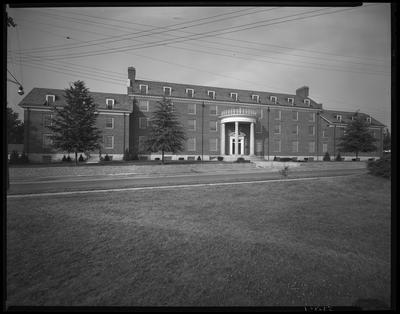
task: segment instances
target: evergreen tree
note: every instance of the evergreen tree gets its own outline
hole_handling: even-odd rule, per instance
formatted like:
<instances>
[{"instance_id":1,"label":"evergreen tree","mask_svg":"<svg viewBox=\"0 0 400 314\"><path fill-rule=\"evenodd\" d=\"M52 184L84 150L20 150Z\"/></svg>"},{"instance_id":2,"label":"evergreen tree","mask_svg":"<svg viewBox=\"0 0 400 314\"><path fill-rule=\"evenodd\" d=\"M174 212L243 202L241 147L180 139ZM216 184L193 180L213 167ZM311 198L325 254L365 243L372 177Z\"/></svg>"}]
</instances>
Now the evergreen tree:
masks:
<instances>
[{"instance_id":1,"label":"evergreen tree","mask_svg":"<svg viewBox=\"0 0 400 314\"><path fill-rule=\"evenodd\" d=\"M162 163L164 163L164 153L167 152L176 153L183 150L186 138L183 126L179 123L178 116L174 110L170 100L164 97L163 100L158 102L158 106L151 116L151 131L148 140L145 142L146 150L150 152L162 152Z\"/></svg>"},{"instance_id":2,"label":"evergreen tree","mask_svg":"<svg viewBox=\"0 0 400 314\"><path fill-rule=\"evenodd\" d=\"M52 125L47 127L53 132L53 147L65 151L75 153L75 163L78 164L78 152L89 152L100 148L101 131L95 126L97 117L96 110L96 106L92 97L90 96L88 88L86 88L84 82L78 80L70 85L69 89L65 89L65 93L66 105L61 108L57 108L54 104L52 109L54 114Z\"/></svg>"},{"instance_id":3,"label":"evergreen tree","mask_svg":"<svg viewBox=\"0 0 400 314\"><path fill-rule=\"evenodd\" d=\"M18 119L18 113L14 112L11 108L7 107L7 140L9 144L21 144L23 143L24 131L24 123Z\"/></svg>"},{"instance_id":4,"label":"evergreen tree","mask_svg":"<svg viewBox=\"0 0 400 314\"><path fill-rule=\"evenodd\" d=\"M369 125L363 120L361 116L356 113L354 116L354 120L349 123L345 130L346 130L345 134L340 138L340 142L338 146L340 151L345 152L351 152L356 154L357 159L360 152L369 152L377 150L377 148L374 143L376 140L372 135L369 130Z\"/></svg>"}]
</instances>

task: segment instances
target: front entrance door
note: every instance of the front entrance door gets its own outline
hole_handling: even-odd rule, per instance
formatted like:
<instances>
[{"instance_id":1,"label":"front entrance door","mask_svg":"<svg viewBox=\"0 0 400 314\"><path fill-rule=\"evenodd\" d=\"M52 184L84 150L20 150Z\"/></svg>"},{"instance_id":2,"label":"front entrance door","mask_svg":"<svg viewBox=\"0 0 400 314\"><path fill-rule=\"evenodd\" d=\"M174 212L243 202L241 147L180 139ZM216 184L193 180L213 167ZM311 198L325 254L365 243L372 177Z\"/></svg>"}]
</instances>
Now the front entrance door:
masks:
<instances>
[{"instance_id":1,"label":"front entrance door","mask_svg":"<svg viewBox=\"0 0 400 314\"><path fill-rule=\"evenodd\" d=\"M244 155L244 138L243 136L239 136L238 141L238 155ZM235 155L235 138L236 137L232 136L230 138L230 155Z\"/></svg>"}]
</instances>

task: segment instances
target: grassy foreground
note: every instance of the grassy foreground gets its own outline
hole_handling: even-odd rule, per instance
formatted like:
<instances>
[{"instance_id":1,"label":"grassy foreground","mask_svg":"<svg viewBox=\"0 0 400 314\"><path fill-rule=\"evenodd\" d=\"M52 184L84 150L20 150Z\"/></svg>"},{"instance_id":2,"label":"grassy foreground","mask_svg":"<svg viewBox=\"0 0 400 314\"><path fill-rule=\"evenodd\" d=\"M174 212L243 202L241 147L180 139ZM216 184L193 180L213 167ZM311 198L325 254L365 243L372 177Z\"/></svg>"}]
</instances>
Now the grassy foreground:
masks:
<instances>
[{"instance_id":1,"label":"grassy foreground","mask_svg":"<svg viewBox=\"0 0 400 314\"><path fill-rule=\"evenodd\" d=\"M390 303L390 181L363 174L358 177L321 179L305 181L209 187L64 196L51 198L8 199L7 224L7 281L8 305L90 305L151 306L155 305L178 306L263 306L286 305L351 305L359 298L374 298Z\"/></svg>"}]
</instances>

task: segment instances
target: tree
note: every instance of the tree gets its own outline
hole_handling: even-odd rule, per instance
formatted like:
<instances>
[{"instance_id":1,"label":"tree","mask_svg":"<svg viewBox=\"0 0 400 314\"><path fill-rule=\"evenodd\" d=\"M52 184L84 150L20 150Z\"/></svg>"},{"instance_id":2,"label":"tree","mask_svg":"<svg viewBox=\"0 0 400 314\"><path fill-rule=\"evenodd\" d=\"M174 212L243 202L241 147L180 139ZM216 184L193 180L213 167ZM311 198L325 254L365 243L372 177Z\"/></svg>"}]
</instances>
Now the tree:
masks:
<instances>
[{"instance_id":1,"label":"tree","mask_svg":"<svg viewBox=\"0 0 400 314\"><path fill-rule=\"evenodd\" d=\"M390 150L391 148L391 135L388 129L386 129L383 135L383 149L386 150Z\"/></svg>"},{"instance_id":2,"label":"tree","mask_svg":"<svg viewBox=\"0 0 400 314\"><path fill-rule=\"evenodd\" d=\"M354 116L354 120L349 123L345 130L345 134L340 138L340 142L338 146L340 151L345 152L352 152L356 154L357 159L360 152L369 152L377 150L377 148L373 143L377 141L372 135L369 130L369 126L366 121L364 121L360 115L356 113Z\"/></svg>"},{"instance_id":3,"label":"tree","mask_svg":"<svg viewBox=\"0 0 400 314\"><path fill-rule=\"evenodd\" d=\"M52 121L52 125L47 127L53 132L52 139L54 148L63 150L69 153L74 152L76 166L78 163L78 152L89 152L100 148L101 131L95 126L97 118L96 109L96 105L88 90L85 86L85 82L77 80L70 85L69 89L65 89L65 94L66 104L63 108L58 108L54 104L52 109L55 117Z\"/></svg>"},{"instance_id":4,"label":"tree","mask_svg":"<svg viewBox=\"0 0 400 314\"><path fill-rule=\"evenodd\" d=\"M179 123L178 116L174 111L170 100L164 97L163 100L158 102L158 106L151 116L151 121L152 125L149 137L145 143L146 150L150 152L157 152L161 151L162 155L162 163L164 163L164 152L170 152L175 153L184 150L184 142L186 138L183 126Z\"/></svg>"},{"instance_id":5,"label":"tree","mask_svg":"<svg viewBox=\"0 0 400 314\"><path fill-rule=\"evenodd\" d=\"M21 144L23 143L24 133L24 123L20 120L18 118L18 113L14 112L11 108L7 107L7 129L8 143L17 144Z\"/></svg>"}]
</instances>

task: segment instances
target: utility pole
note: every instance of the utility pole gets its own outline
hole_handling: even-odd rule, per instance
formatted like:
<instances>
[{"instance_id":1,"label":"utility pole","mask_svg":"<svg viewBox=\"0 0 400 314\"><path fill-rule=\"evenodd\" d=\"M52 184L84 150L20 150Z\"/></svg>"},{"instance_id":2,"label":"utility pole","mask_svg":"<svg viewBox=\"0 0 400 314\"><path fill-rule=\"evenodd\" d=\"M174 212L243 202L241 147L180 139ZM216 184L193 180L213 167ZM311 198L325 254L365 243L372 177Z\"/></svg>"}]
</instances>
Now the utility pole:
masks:
<instances>
[{"instance_id":1,"label":"utility pole","mask_svg":"<svg viewBox=\"0 0 400 314\"><path fill-rule=\"evenodd\" d=\"M204 158L204 154L203 156L204 150L204 146L203 142L204 138L204 108L205 106L203 101L202 104L202 125L201 142L201 155L202 155L201 159L203 162Z\"/></svg>"},{"instance_id":2,"label":"utility pole","mask_svg":"<svg viewBox=\"0 0 400 314\"><path fill-rule=\"evenodd\" d=\"M270 125L269 127L270 121L270 109L268 106L267 111L267 137L268 141L267 148L267 152L268 154L267 159L269 162L269 158L270 152L269 154L270 148L269 150L270 144Z\"/></svg>"}]
</instances>

